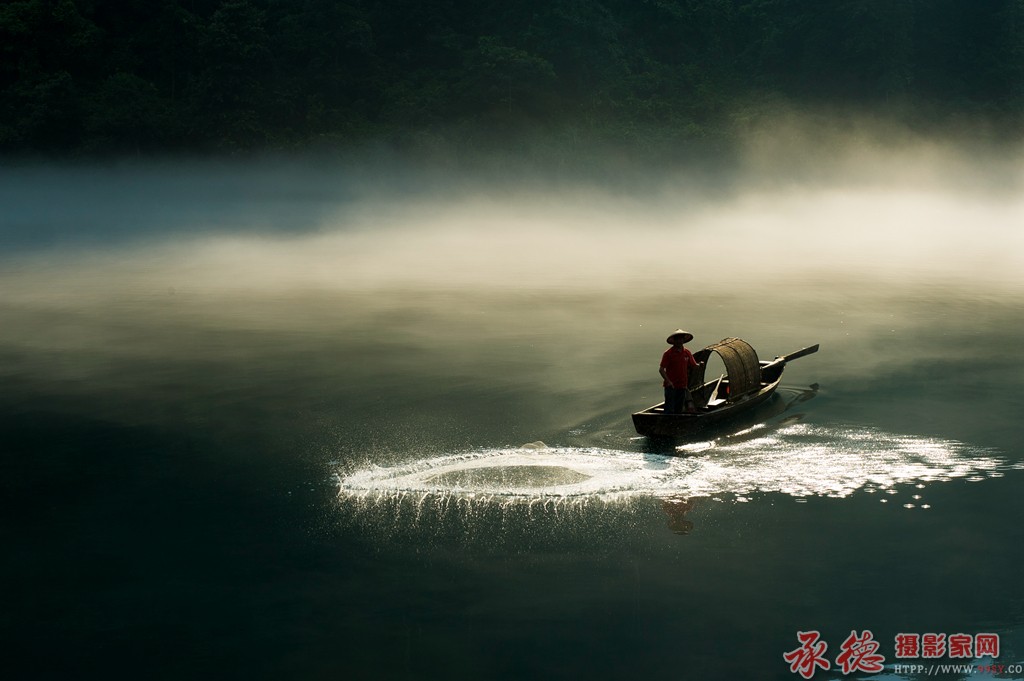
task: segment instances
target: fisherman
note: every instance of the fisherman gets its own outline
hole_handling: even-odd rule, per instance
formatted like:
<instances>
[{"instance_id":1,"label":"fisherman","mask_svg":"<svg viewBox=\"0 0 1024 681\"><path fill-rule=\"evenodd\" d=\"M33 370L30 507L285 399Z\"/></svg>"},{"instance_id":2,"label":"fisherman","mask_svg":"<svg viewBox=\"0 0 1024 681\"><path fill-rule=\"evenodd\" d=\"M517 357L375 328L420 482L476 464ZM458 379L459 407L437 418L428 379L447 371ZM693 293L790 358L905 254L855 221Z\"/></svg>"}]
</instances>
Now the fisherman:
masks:
<instances>
[{"instance_id":1,"label":"fisherman","mask_svg":"<svg viewBox=\"0 0 1024 681\"><path fill-rule=\"evenodd\" d=\"M689 369L699 366L691 352L683 346L693 338L693 334L678 328L668 336L667 341L672 346L663 354L660 365L660 373L663 379L665 402L664 413L677 414L682 413L684 409L688 413L696 413L696 407L688 387L689 381Z\"/></svg>"}]
</instances>

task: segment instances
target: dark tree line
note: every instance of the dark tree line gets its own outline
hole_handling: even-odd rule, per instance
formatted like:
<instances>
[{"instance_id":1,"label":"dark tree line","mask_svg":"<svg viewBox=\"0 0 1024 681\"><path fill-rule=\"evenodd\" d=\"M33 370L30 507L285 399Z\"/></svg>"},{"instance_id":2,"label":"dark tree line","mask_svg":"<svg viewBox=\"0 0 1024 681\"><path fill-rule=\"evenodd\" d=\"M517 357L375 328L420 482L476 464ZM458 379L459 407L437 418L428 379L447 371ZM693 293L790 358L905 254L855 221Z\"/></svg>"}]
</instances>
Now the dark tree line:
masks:
<instances>
[{"instance_id":1,"label":"dark tree line","mask_svg":"<svg viewBox=\"0 0 1024 681\"><path fill-rule=\"evenodd\" d=\"M61 154L294 148L318 144L345 145L374 139L409 144L474 144L531 134L657 144L725 136L738 111L757 111L766 101L879 110L932 119L969 115L1006 124L1021 124L1024 107L1024 0L400 0L31 0L4 0L0 8L0 152Z\"/></svg>"}]
</instances>

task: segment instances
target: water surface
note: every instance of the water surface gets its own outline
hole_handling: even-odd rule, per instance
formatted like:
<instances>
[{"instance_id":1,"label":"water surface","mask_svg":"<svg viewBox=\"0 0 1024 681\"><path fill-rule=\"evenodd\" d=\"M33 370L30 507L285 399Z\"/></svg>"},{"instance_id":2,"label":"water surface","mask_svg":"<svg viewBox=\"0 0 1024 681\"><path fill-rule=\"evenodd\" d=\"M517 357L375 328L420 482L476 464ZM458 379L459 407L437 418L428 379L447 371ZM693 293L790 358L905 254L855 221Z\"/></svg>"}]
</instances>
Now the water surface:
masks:
<instances>
[{"instance_id":1,"label":"water surface","mask_svg":"<svg viewBox=\"0 0 1024 681\"><path fill-rule=\"evenodd\" d=\"M13 586L3 620L19 678L93 677L362 678L794 678L781 656L798 645L796 631L819 630L834 656L849 631L871 629L892 673L894 635L901 632L999 632L1005 664L1024 661L1021 511L1024 296L1020 164L1006 161L997 168L930 150L902 156L875 151L876 174L849 158L790 183L758 161L708 194L684 178L659 178L644 189L562 184L360 180L355 172L295 166L7 170L1 178L5 254L0 263L0 393L5 497L10 505L3 582ZM790 364L776 399L750 420L698 442L652 443L634 433L628 415L660 400L657 366L667 332L680 326L695 333L694 349L728 336L742 336L766 359L820 342L821 352Z\"/></svg>"}]
</instances>

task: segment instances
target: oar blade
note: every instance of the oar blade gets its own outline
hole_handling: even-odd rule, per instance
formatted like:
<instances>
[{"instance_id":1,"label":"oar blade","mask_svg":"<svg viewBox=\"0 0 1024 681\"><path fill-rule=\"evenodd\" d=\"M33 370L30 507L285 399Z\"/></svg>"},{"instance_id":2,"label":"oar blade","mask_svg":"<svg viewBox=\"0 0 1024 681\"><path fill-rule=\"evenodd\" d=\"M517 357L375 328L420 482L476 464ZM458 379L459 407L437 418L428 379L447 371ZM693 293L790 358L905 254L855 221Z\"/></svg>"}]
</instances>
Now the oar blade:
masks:
<instances>
[{"instance_id":1,"label":"oar blade","mask_svg":"<svg viewBox=\"0 0 1024 681\"><path fill-rule=\"evenodd\" d=\"M782 362L787 362L812 354L817 352L819 348L819 344L815 344L815 345L807 347L779 358Z\"/></svg>"}]
</instances>

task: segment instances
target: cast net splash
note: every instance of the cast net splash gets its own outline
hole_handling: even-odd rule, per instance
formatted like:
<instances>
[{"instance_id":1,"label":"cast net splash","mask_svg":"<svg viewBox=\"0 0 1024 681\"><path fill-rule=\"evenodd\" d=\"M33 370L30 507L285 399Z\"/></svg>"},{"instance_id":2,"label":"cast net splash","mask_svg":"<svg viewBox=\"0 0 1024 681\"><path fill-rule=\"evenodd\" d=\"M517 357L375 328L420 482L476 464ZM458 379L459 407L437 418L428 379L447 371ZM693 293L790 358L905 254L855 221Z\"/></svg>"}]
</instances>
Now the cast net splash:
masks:
<instances>
[{"instance_id":1,"label":"cast net splash","mask_svg":"<svg viewBox=\"0 0 1024 681\"><path fill-rule=\"evenodd\" d=\"M917 490L932 482L961 478L972 481L1002 476L1007 469L1020 468L991 451L948 440L892 434L866 428L818 426L797 422L777 429L755 429L721 440L693 443L677 447L677 456L600 448L550 447L538 443L522 448L495 448L416 460L394 467L370 467L338 477L340 497L361 500L416 497L441 497L465 503L535 503L566 504L625 501L635 497L674 498L711 497L744 501L756 493L782 493L799 499L812 496L843 498L859 490L894 494L898 486L915 485ZM903 505L927 507L916 494Z\"/></svg>"}]
</instances>

